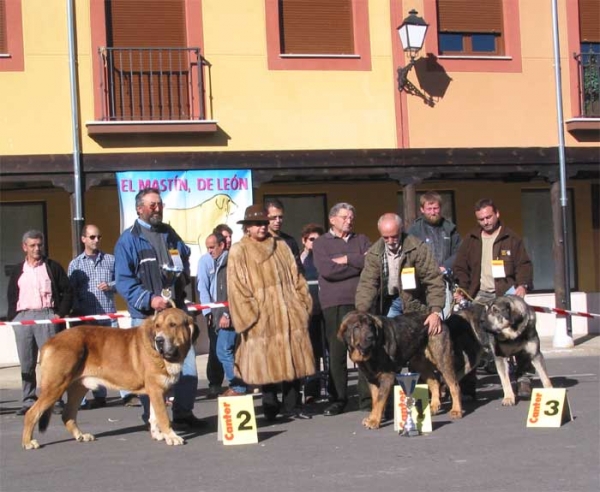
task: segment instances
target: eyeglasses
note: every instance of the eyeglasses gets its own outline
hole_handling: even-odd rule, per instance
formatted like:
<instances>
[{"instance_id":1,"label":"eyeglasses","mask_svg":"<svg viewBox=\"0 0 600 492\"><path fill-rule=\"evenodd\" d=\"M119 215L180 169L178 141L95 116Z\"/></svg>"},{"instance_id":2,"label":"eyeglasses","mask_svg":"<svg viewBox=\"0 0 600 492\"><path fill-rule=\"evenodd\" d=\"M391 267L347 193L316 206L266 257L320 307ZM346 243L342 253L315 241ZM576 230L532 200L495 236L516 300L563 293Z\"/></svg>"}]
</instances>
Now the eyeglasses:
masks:
<instances>
[{"instance_id":1,"label":"eyeglasses","mask_svg":"<svg viewBox=\"0 0 600 492\"><path fill-rule=\"evenodd\" d=\"M87 237L92 240L96 240L97 239L99 240L103 237L100 235L91 235L87 236Z\"/></svg>"},{"instance_id":2,"label":"eyeglasses","mask_svg":"<svg viewBox=\"0 0 600 492\"><path fill-rule=\"evenodd\" d=\"M161 202L146 202L145 205L149 208L153 210L157 209L158 208L164 208L164 204L161 200Z\"/></svg>"},{"instance_id":3,"label":"eyeglasses","mask_svg":"<svg viewBox=\"0 0 600 492\"><path fill-rule=\"evenodd\" d=\"M277 215L273 216L270 216L268 217L270 221L283 220L283 215Z\"/></svg>"},{"instance_id":4,"label":"eyeglasses","mask_svg":"<svg viewBox=\"0 0 600 492\"><path fill-rule=\"evenodd\" d=\"M308 241L313 242L319 237L309 237L305 239Z\"/></svg>"},{"instance_id":5,"label":"eyeglasses","mask_svg":"<svg viewBox=\"0 0 600 492\"><path fill-rule=\"evenodd\" d=\"M340 219L345 222L347 221L349 222L354 220L354 216L352 215L337 215L336 217Z\"/></svg>"}]
</instances>

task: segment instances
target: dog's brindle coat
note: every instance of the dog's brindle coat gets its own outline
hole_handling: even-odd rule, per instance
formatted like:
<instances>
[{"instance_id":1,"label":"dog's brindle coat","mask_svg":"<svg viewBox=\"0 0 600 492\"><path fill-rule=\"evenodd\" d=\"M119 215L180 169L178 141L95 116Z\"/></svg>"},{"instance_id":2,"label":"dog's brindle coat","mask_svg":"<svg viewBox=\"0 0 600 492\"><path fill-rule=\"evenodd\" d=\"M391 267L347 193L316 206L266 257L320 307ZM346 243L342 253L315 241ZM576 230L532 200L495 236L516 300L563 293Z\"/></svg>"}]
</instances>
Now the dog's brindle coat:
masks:
<instances>
[{"instance_id":1,"label":"dog's brindle coat","mask_svg":"<svg viewBox=\"0 0 600 492\"><path fill-rule=\"evenodd\" d=\"M484 329L492 335L490 344L494 354L496 368L502 384L504 395L502 405L507 406L515 405L515 396L510 379L507 358L514 355L517 361L517 375L523 372L529 363L533 364L545 388L551 388L552 384L546 370L544 358L540 350L540 342L536 327L536 317L535 312L522 298L512 295L498 297L488 304L485 317Z\"/></svg>"},{"instance_id":2,"label":"dog's brindle coat","mask_svg":"<svg viewBox=\"0 0 600 492\"><path fill-rule=\"evenodd\" d=\"M459 381L462 376L476 367L482 352L482 346L472 332L471 327L466 318L454 316L444 323L442 331L439 335L429 337L424 321L427 315L410 313L394 318L390 318L357 311L352 311L345 316L338 331L338 337L346 343L351 360L356 363L368 380L372 397L372 409L370 415L363 420L363 425L370 429L379 428L386 403L390 393L396 381L395 375L406 363L410 364L411 369L419 372L428 385L431 395L431 411L436 414L440 409L440 385L435 373L436 368L441 373L450 391L452 399L451 418L462 418L462 410ZM451 337L448 323L455 326L456 336ZM453 349L453 337L460 345Z\"/></svg>"},{"instance_id":3,"label":"dog's brindle coat","mask_svg":"<svg viewBox=\"0 0 600 492\"><path fill-rule=\"evenodd\" d=\"M139 394L147 394L150 399L150 427L152 439L163 440L169 445L179 445L185 442L171 427L165 404L165 393L179 378L183 362L198 332L191 317L180 309L170 308L158 313L152 318L147 318L141 326L126 330L97 326L79 326L62 332L49 340L43 347L41 353L41 381L39 398L25 415L22 443L24 449L38 449L40 444L32 438L35 425L39 420L39 429L42 433L47 429L54 404L66 390L68 398L62 414L62 419L67 429L77 441L92 441L96 438L91 434L82 432L77 425L76 418L80 404L88 389L95 389L100 385L115 389L123 389Z\"/></svg>"}]
</instances>

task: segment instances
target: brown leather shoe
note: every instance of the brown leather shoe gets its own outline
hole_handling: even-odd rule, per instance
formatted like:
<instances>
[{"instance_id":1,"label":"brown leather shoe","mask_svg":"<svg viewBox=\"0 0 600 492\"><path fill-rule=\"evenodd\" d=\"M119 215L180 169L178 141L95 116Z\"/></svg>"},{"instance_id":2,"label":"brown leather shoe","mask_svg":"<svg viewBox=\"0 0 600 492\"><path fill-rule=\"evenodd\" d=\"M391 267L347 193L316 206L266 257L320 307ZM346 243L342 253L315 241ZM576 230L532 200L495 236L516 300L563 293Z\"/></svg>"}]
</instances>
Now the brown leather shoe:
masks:
<instances>
[{"instance_id":1,"label":"brown leather shoe","mask_svg":"<svg viewBox=\"0 0 600 492\"><path fill-rule=\"evenodd\" d=\"M225 392L223 392L220 396L226 397L239 396L243 396L247 393L244 393L238 392L229 387Z\"/></svg>"}]
</instances>

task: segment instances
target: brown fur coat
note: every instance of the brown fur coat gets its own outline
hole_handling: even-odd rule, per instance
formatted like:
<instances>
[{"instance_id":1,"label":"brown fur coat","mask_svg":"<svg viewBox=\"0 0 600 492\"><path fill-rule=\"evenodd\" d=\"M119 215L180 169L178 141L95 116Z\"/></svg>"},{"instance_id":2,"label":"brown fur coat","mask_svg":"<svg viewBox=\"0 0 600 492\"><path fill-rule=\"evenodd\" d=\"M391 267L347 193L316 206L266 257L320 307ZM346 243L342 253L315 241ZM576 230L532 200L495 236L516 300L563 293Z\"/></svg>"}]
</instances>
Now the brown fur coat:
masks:
<instances>
[{"instance_id":1,"label":"brown fur coat","mask_svg":"<svg viewBox=\"0 0 600 492\"><path fill-rule=\"evenodd\" d=\"M292 380L314 374L315 366L308 330L308 322L312 307L312 301L306 281L299 273L295 260L288 246L283 242L270 237L259 243L245 236L241 241L233 245L229 253L227 271L229 309L236 332L240 334L235 356L236 373L248 384L265 384Z\"/></svg>"}]
</instances>

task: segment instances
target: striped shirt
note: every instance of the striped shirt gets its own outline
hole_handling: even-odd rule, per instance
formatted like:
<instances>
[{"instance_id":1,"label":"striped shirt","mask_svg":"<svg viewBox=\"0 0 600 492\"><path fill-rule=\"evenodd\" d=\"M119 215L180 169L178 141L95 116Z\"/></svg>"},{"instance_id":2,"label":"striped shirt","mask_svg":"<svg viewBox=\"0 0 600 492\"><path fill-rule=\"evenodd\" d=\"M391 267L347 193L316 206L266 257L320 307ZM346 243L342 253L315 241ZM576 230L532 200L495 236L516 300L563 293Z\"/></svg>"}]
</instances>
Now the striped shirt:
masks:
<instances>
[{"instance_id":1,"label":"striped shirt","mask_svg":"<svg viewBox=\"0 0 600 492\"><path fill-rule=\"evenodd\" d=\"M68 274L74 297L74 314L79 315L87 315L113 313L117 310L114 297L115 291L115 259L113 255L100 252L95 256L90 257L83 253L71 261L68 268ZM111 289L103 291L97 287L103 282L107 283Z\"/></svg>"}]
</instances>

